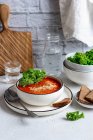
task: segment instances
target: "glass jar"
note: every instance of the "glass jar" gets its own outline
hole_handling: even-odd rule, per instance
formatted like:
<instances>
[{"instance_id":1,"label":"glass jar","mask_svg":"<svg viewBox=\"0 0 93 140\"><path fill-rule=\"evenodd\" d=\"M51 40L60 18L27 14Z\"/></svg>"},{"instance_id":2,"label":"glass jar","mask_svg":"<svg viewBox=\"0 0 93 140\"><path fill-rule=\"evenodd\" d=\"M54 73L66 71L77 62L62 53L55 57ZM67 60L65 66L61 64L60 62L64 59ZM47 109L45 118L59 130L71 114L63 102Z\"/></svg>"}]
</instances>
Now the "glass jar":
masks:
<instances>
[{"instance_id":1,"label":"glass jar","mask_svg":"<svg viewBox=\"0 0 93 140\"><path fill-rule=\"evenodd\" d=\"M59 76L61 74L62 68L62 49L59 43L60 39L59 41L59 35L53 34L47 34L46 41L45 40L45 45L44 49L42 63L43 61L43 68L47 73L48 75L52 75Z\"/></svg>"}]
</instances>

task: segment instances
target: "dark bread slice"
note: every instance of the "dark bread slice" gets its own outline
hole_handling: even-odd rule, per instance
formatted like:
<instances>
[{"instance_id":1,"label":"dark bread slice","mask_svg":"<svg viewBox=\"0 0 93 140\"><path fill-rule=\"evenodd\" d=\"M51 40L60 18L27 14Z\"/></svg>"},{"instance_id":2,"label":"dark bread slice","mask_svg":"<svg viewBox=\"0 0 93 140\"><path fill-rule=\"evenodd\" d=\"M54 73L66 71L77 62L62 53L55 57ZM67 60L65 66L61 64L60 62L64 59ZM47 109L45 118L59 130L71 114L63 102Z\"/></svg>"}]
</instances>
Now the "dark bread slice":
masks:
<instances>
[{"instance_id":1,"label":"dark bread slice","mask_svg":"<svg viewBox=\"0 0 93 140\"><path fill-rule=\"evenodd\" d=\"M90 102L93 103L93 89L91 92L90 91L88 95L86 95L85 99Z\"/></svg>"},{"instance_id":2,"label":"dark bread slice","mask_svg":"<svg viewBox=\"0 0 93 140\"><path fill-rule=\"evenodd\" d=\"M80 89L80 91L78 95L78 99L81 103L90 104L90 102L84 98L89 94L90 90L87 86L83 85L82 85Z\"/></svg>"},{"instance_id":3,"label":"dark bread slice","mask_svg":"<svg viewBox=\"0 0 93 140\"><path fill-rule=\"evenodd\" d=\"M63 100L53 104L53 107L62 107L70 103L71 101L71 99L69 98L64 98Z\"/></svg>"}]
</instances>

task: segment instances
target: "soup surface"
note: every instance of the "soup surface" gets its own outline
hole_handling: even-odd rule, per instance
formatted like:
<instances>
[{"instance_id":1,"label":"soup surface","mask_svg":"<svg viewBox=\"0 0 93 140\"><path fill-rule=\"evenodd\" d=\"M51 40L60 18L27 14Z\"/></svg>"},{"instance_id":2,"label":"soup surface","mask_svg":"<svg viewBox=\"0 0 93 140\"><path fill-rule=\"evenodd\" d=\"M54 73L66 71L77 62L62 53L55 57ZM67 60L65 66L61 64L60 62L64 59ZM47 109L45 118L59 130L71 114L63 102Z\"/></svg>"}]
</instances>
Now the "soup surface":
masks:
<instances>
[{"instance_id":1,"label":"soup surface","mask_svg":"<svg viewBox=\"0 0 93 140\"><path fill-rule=\"evenodd\" d=\"M23 90L21 91L28 92L30 95L30 93L35 94L49 94L54 92L60 89L61 87L61 83L57 81L57 80L50 77L47 77L45 78L41 81L37 83L28 85L28 86L23 87L19 85L18 84L18 89Z\"/></svg>"}]
</instances>

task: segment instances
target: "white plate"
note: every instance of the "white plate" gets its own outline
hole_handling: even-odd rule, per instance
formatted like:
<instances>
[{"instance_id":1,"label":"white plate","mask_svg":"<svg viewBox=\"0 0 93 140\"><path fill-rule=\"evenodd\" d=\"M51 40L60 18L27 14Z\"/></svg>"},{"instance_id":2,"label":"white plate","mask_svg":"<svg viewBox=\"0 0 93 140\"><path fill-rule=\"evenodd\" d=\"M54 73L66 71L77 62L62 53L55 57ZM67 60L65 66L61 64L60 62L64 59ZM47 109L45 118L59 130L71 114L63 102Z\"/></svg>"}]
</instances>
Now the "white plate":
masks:
<instances>
[{"instance_id":1,"label":"white plate","mask_svg":"<svg viewBox=\"0 0 93 140\"><path fill-rule=\"evenodd\" d=\"M77 97L77 95L76 93L75 99L77 103L81 106L86 108L93 109L93 104L85 104L80 102Z\"/></svg>"},{"instance_id":2,"label":"white plate","mask_svg":"<svg viewBox=\"0 0 93 140\"><path fill-rule=\"evenodd\" d=\"M50 105L48 106L38 107L40 106L32 106L25 103L24 104L29 110L34 112L35 113L39 116L43 116L52 115L60 112L67 108L71 103L70 103L67 105L63 107L57 108L54 107ZM16 102L15 103L13 102L9 102L7 98L6 98L4 94L4 100L7 106L13 110L13 111L23 114L27 115L27 113L21 106L21 105ZM61 98L60 98L55 102L60 101L65 98L70 98L72 101L73 96L71 90L67 87L65 85L64 90L62 94ZM9 87L13 90L16 91L16 90L15 86Z\"/></svg>"}]
</instances>

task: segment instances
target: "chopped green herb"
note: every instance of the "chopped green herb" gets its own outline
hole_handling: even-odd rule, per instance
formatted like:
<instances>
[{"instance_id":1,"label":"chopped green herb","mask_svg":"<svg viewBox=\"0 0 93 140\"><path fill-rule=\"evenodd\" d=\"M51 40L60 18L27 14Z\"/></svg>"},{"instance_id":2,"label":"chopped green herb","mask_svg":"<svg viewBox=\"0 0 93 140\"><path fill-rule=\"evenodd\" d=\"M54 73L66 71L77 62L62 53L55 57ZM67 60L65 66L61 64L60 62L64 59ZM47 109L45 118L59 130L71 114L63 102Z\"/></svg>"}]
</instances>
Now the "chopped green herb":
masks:
<instances>
[{"instance_id":1,"label":"chopped green herb","mask_svg":"<svg viewBox=\"0 0 93 140\"><path fill-rule=\"evenodd\" d=\"M67 120L69 120L73 121L77 120L81 118L84 118L84 113L82 112L83 113L79 113L79 111L74 111L76 112L68 112L66 115Z\"/></svg>"},{"instance_id":2,"label":"chopped green herb","mask_svg":"<svg viewBox=\"0 0 93 140\"><path fill-rule=\"evenodd\" d=\"M68 57L67 60L71 61L71 62L83 65L93 65L93 49L91 49L91 50L84 53L82 52L76 52L74 56L72 57Z\"/></svg>"},{"instance_id":3,"label":"chopped green herb","mask_svg":"<svg viewBox=\"0 0 93 140\"><path fill-rule=\"evenodd\" d=\"M30 84L33 84L39 82L44 78L46 77L46 72L44 70L40 70L31 68L29 69L25 72L23 72L23 76L19 81L19 85L23 86L24 87Z\"/></svg>"}]
</instances>

